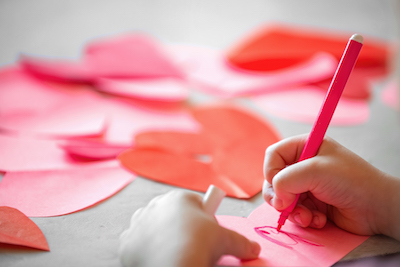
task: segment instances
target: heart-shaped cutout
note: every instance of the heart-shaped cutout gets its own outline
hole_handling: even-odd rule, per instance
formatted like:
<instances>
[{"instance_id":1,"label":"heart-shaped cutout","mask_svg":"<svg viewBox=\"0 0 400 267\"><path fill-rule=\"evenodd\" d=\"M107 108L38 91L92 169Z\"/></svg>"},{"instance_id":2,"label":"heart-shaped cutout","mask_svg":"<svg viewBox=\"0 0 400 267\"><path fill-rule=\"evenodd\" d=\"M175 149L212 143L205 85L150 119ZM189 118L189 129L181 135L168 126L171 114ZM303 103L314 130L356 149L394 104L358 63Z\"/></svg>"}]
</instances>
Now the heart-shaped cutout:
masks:
<instances>
[{"instance_id":1,"label":"heart-shaped cutout","mask_svg":"<svg viewBox=\"0 0 400 267\"><path fill-rule=\"evenodd\" d=\"M31 220L28 217L18 210L10 207L4 206L0 206L0 243L16 245L30 247L42 250L49 251L49 247L45 237L39 227Z\"/></svg>"},{"instance_id":2,"label":"heart-shaped cutout","mask_svg":"<svg viewBox=\"0 0 400 267\"><path fill-rule=\"evenodd\" d=\"M123 166L137 174L154 180L194 190L205 192L210 184L214 184L226 192L228 196L240 198L249 198L260 192L264 180L262 171L262 167L265 150L268 146L280 140L279 135L273 126L265 120L258 117L243 109L226 105L199 107L192 111L193 116L202 126L200 133L166 132L146 132L139 134L136 138L136 146L122 153L118 156Z\"/></svg>"}]
</instances>

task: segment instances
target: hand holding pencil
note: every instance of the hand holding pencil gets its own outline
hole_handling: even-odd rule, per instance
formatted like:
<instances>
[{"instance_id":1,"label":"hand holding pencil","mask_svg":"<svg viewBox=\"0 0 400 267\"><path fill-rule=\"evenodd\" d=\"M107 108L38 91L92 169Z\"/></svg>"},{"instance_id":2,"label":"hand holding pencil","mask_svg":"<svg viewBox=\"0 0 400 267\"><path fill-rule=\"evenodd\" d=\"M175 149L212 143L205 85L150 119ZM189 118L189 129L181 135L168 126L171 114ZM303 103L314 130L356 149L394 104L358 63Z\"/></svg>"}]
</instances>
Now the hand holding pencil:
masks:
<instances>
[{"instance_id":1,"label":"hand holding pencil","mask_svg":"<svg viewBox=\"0 0 400 267\"><path fill-rule=\"evenodd\" d=\"M342 229L361 235L384 234L400 240L400 211L398 207L400 187L400 179L382 172L355 154L331 139L324 137L348 78L356 62L359 53L362 47L363 39L360 35L355 34L350 38L314 125L309 136L297 136L283 140L269 147L266 152L264 163L264 170L265 180L263 190L264 199L281 212L277 228L279 232L287 219L303 227L323 228L329 219Z\"/></svg>"},{"instance_id":2,"label":"hand holding pencil","mask_svg":"<svg viewBox=\"0 0 400 267\"><path fill-rule=\"evenodd\" d=\"M337 105L350 75L354 67L363 44L363 36L354 33L349 40L339 64L339 65L333 78L328 91L317 118L300 156L299 161L314 157L317 153L328 127ZM293 210L298 200L299 196L298 194L293 202L293 203L282 212L279 220L277 229L279 231L284 224L289 215Z\"/></svg>"}]
</instances>

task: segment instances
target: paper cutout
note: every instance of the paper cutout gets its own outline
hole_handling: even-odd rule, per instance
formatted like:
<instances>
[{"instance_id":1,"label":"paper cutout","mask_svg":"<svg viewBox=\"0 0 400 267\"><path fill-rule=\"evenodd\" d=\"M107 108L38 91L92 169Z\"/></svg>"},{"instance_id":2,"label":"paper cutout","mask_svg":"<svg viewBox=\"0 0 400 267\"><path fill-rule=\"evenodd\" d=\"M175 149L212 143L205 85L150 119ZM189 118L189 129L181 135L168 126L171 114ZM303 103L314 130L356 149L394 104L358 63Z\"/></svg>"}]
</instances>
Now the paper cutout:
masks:
<instances>
[{"instance_id":1,"label":"paper cutout","mask_svg":"<svg viewBox=\"0 0 400 267\"><path fill-rule=\"evenodd\" d=\"M60 147L70 155L73 157L78 158L90 160L104 160L116 158L121 152L129 148L128 146L118 145L111 144L103 142L90 140L68 140L59 144Z\"/></svg>"},{"instance_id":2,"label":"paper cutout","mask_svg":"<svg viewBox=\"0 0 400 267\"><path fill-rule=\"evenodd\" d=\"M291 68L283 70L267 73L245 71L234 67L228 64L222 52L210 48L191 46L176 46L171 48L171 52L182 67L186 72L189 81L198 89L223 97L231 97L259 93L264 93L273 90L277 90L285 87L315 82L332 77L337 66L338 61L328 54L324 53L317 54L308 61Z\"/></svg>"},{"instance_id":3,"label":"paper cutout","mask_svg":"<svg viewBox=\"0 0 400 267\"><path fill-rule=\"evenodd\" d=\"M103 166L115 165L116 161L107 161L99 163L95 163L82 161L78 161L68 156L65 152L59 145L58 141L52 140L39 140L37 139L17 137L4 135L0 135L0 171L29 171L78 168L90 165L91 166Z\"/></svg>"},{"instance_id":4,"label":"paper cutout","mask_svg":"<svg viewBox=\"0 0 400 267\"><path fill-rule=\"evenodd\" d=\"M123 99L112 99L105 104L104 109L109 115L109 120L110 122L104 135L104 141L109 143L121 145L131 145L136 134L146 131L155 130L173 130L189 132L193 132L199 130L199 124L190 115L186 107L182 105L169 105L165 106L159 103L153 103L142 101L127 101Z\"/></svg>"},{"instance_id":5,"label":"paper cutout","mask_svg":"<svg viewBox=\"0 0 400 267\"><path fill-rule=\"evenodd\" d=\"M383 74L377 69L363 68L354 68L350 76L342 93L342 98L346 98L364 100L369 100L371 96L372 90L373 89L371 85L372 81ZM329 88L330 84L332 80L333 75L331 78L313 84L326 92Z\"/></svg>"},{"instance_id":6,"label":"paper cutout","mask_svg":"<svg viewBox=\"0 0 400 267\"><path fill-rule=\"evenodd\" d=\"M366 240L369 236L361 236L350 233L340 229L330 222L322 229L301 228L292 223L288 220L282 228L283 232L279 233L272 229L276 227L280 213L266 203L264 203L254 210L247 218L221 215L216 216L220 225L238 232L246 237L259 243L261 247L259 259L248 261L242 261L232 256L223 256L218 263L219 265L230 266L331 266L356 247Z\"/></svg>"},{"instance_id":7,"label":"paper cutout","mask_svg":"<svg viewBox=\"0 0 400 267\"><path fill-rule=\"evenodd\" d=\"M15 245L29 247L42 250L49 251L49 247L45 237L39 227L31 220L28 217L18 210L13 208L4 206L0 206L0 243L10 244Z\"/></svg>"},{"instance_id":8,"label":"paper cutout","mask_svg":"<svg viewBox=\"0 0 400 267\"><path fill-rule=\"evenodd\" d=\"M64 137L85 136L100 135L104 130L106 119L106 114L100 109L95 108L100 100L99 96L92 92L79 87L70 88L60 87L53 87L43 83L17 68L3 69L0 73L0 128L18 134L27 134L51 137Z\"/></svg>"},{"instance_id":9,"label":"paper cutout","mask_svg":"<svg viewBox=\"0 0 400 267\"><path fill-rule=\"evenodd\" d=\"M135 177L130 173L117 166L118 167L90 168L82 168L71 170L54 170L23 172L7 172L2 179L0 186L0 205L14 207L30 217L42 217L57 216L67 214L78 211L91 206L113 195L135 179Z\"/></svg>"},{"instance_id":10,"label":"paper cutout","mask_svg":"<svg viewBox=\"0 0 400 267\"><path fill-rule=\"evenodd\" d=\"M398 83L395 81L390 81L381 92L381 99L383 103L392 108L396 110L399 110L400 108L400 98L399 94Z\"/></svg>"},{"instance_id":11,"label":"paper cutout","mask_svg":"<svg viewBox=\"0 0 400 267\"><path fill-rule=\"evenodd\" d=\"M251 98L260 110L264 111L269 114L282 118L290 120L303 122L313 124L318 114L326 94L324 91L312 86L306 86L287 90L283 90L279 92L274 92L263 95L255 96L251 97ZM370 112L368 102L364 100L346 98L342 97L339 102L331 121L332 125L348 126L361 124L368 121Z\"/></svg>"},{"instance_id":12,"label":"paper cutout","mask_svg":"<svg viewBox=\"0 0 400 267\"><path fill-rule=\"evenodd\" d=\"M137 79L117 79L101 78L96 81L96 88L100 91L118 96L138 98L140 99L156 101L184 101L188 96L189 91L187 85L181 80L170 78Z\"/></svg>"},{"instance_id":13,"label":"paper cutout","mask_svg":"<svg viewBox=\"0 0 400 267\"><path fill-rule=\"evenodd\" d=\"M227 53L226 57L231 64L244 69L262 71L270 71L294 66L308 60L321 51L334 55L337 60L340 60L347 42L351 34L346 33L328 32L321 30L278 24L268 24L260 27L254 31L248 34L230 48ZM358 58L356 67L382 68L388 71L388 62L390 51L388 44L375 38L368 37Z\"/></svg>"},{"instance_id":14,"label":"paper cutout","mask_svg":"<svg viewBox=\"0 0 400 267\"><path fill-rule=\"evenodd\" d=\"M137 136L135 141L136 146L124 152L118 157L123 166L137 174L154 180L194 190L205 192L210 184L214 184L226 192L228 196L240 198L250 198L260 191L263 183L262 164L266 147L280 139L279 135L272 125L244 110L231 106L211 106L193 108L193 116L203 126L199 133L169 132L144 132Z\"/></svg>"},{"instance_id":15,"label":"paper cutout","mask_svg":"<svg viewBox=\"0 0 400 267\"><path fill-rule=\"evenodd\" d=\"M89 66L78 61L69 61L62 59L51 59L39 57L35 57L30 55L23 55L19 58L19 62L26 71L40 79L53 81L57 82L80 83L92 83L97 79L97 75Z\"/></svg>"},{"instance_id":16,"label":"paper cutout","mask_svg":"<svg viewBox=\"0 0 400 267\"><path fill-rule=\"evenodd\" d=\"M99 77L120 78L146 78L169 77L178 79L182 79L181 71L175 66L160 44L154 39L147 35L135 33L131 33L123 35L94 40L88 43L83 52L82 58L79 62L75 62L64 60L52 60L35 58L26 55L20 58L21 65L30 72L43 79L67 82L77 82L94 83Z\"/></svg>"},{"instance_id":17,"label":"paper cutout","mask_svg":"<svg viewBox=\"0 0 400 267\"><path fill-rule=\"evenodd\" d=\"M99 77L111 77L116 78L143 77L152 78L161 77L173 77L179 79L183 77L181 71L174 64L164 50L162 46L154 39L148 35L136 33L132 33L114 37L101 39L90 42L86 47L84 52L83 61L93 69Z\"/></svg>"}]
</instances>

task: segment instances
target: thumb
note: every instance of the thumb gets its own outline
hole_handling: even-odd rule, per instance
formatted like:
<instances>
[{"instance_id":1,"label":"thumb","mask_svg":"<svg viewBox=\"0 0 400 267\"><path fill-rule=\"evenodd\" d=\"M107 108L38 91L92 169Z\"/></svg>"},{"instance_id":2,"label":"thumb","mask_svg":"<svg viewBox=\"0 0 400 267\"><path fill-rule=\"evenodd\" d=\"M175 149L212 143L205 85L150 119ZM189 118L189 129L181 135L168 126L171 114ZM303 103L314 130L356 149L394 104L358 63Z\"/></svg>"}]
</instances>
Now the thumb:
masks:
<instances>
[{"instance_id":1,"label":"thumb","mask_svg":"<svg viewBox=\"0 0 400 267\"><path fill-rule=\"evenodd\" d=\"M249 260L258 258L259 252L260 254L261 249L260 245L256 241L251 241L242 235L234 231L224 228L223 227L224 246L222 249L222 255L231 255L243 260Z\"/></svg>"}]
</instances>

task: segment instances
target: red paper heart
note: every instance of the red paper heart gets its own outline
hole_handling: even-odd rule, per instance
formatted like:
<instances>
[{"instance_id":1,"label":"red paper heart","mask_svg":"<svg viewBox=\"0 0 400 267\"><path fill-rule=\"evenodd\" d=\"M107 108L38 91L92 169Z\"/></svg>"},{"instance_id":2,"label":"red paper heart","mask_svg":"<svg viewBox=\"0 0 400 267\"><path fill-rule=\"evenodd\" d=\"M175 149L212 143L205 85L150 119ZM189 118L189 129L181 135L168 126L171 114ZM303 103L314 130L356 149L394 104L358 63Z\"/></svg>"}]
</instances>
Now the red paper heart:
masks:
<instances>
[{"instance_id":1,"label":"red paper heart","mask_svg":"<svg viewBox=\"0 0 400 267\"><path fill-rule=\"evenodd\" d=\"M18 210L10 207L4 206L0 206L0 243L3 243L15 245L30 247L42 250L49 251L49 247L45 237L39 227L31 220L21 212Z\"/></svg>"},{"instance_id":2,"label":"red paper heart","mask_svg":"<svg viewBox=\"0 0 400 267\"><path fill-rule=\"evenodd\" d=\"M334 55L339 61L341 57L347 42L350 36L344 33L327 33L323 31L314 29L275 24L276 25L267 25L258 29L230 48L227 54L227 58L229 62L241 68L260 71L268 71L288 67L305 61L309 59L318 52L324 51ZM389 46L385 43L369 37L366 41L359 56L357 64L358 67L377 67L388 68Z\"/></svg>"},{"instance_id":3,"label":"red paper heart","mask_svg":"<svg viewBox=\"0 0 400 267\"><path fill-rule=\"evenodd\" d=\"M330 222L322 229L300 228L288 220L279 234L276 229L277 223L280 213L266 203L264 203L254 210L247 218L221 215L217 217L218 222L223 226L238 232L250 239L259 243L261 247L259 259L248 261L241 261L231 256L225 256L220 259L218 265L237 266L331 266L356 247L366 240L369 236L361 236L355 235L340 229Z\"/></svg>"},{"instance_id":4,"label":"red paper heart","mask_svg":"<svg viewBox=\"0 0 400 267\"><path fill-rule=\"evenodd\" d=\"M262 27L253 33L244 38L227 51L227 57L228 61L235 66L244 69L266 72L289 67L299 64L308 60L316 54L323 51L331 54L339 61L350 35L343 33L328 33L309 28L293 27L276 24L278 25L269 25ZM368 36L365 41L356 64L355 68L343 93L344 97L363 99L369 99L371 92L369 81L371 78L378 77L387 74L389 70L389 60L390 50L388 44ZM315 83L323 89L328 90L331 78Z\"/></svg>"},{"instance_id":5,"label":"red paper heart","mask_svg":"<svg viewBox=\"0 0 400 267\"><path fill-rule=\"evenodd\" d=\"M202 126L201 133L165 132L149 132L138 135L135 140L136 146L122 153L119 158L123 166L137 174L158 181L186 188L205 192L210 184L214 184L224 190L229 196L241 198L250 198L261 190L263 181L262 167L264 154L266 148L280 139L279 135L272 125L244 110L229 106L196 107L192 113L195 119L199 121Z\"/></svg>"}]
</instances>

